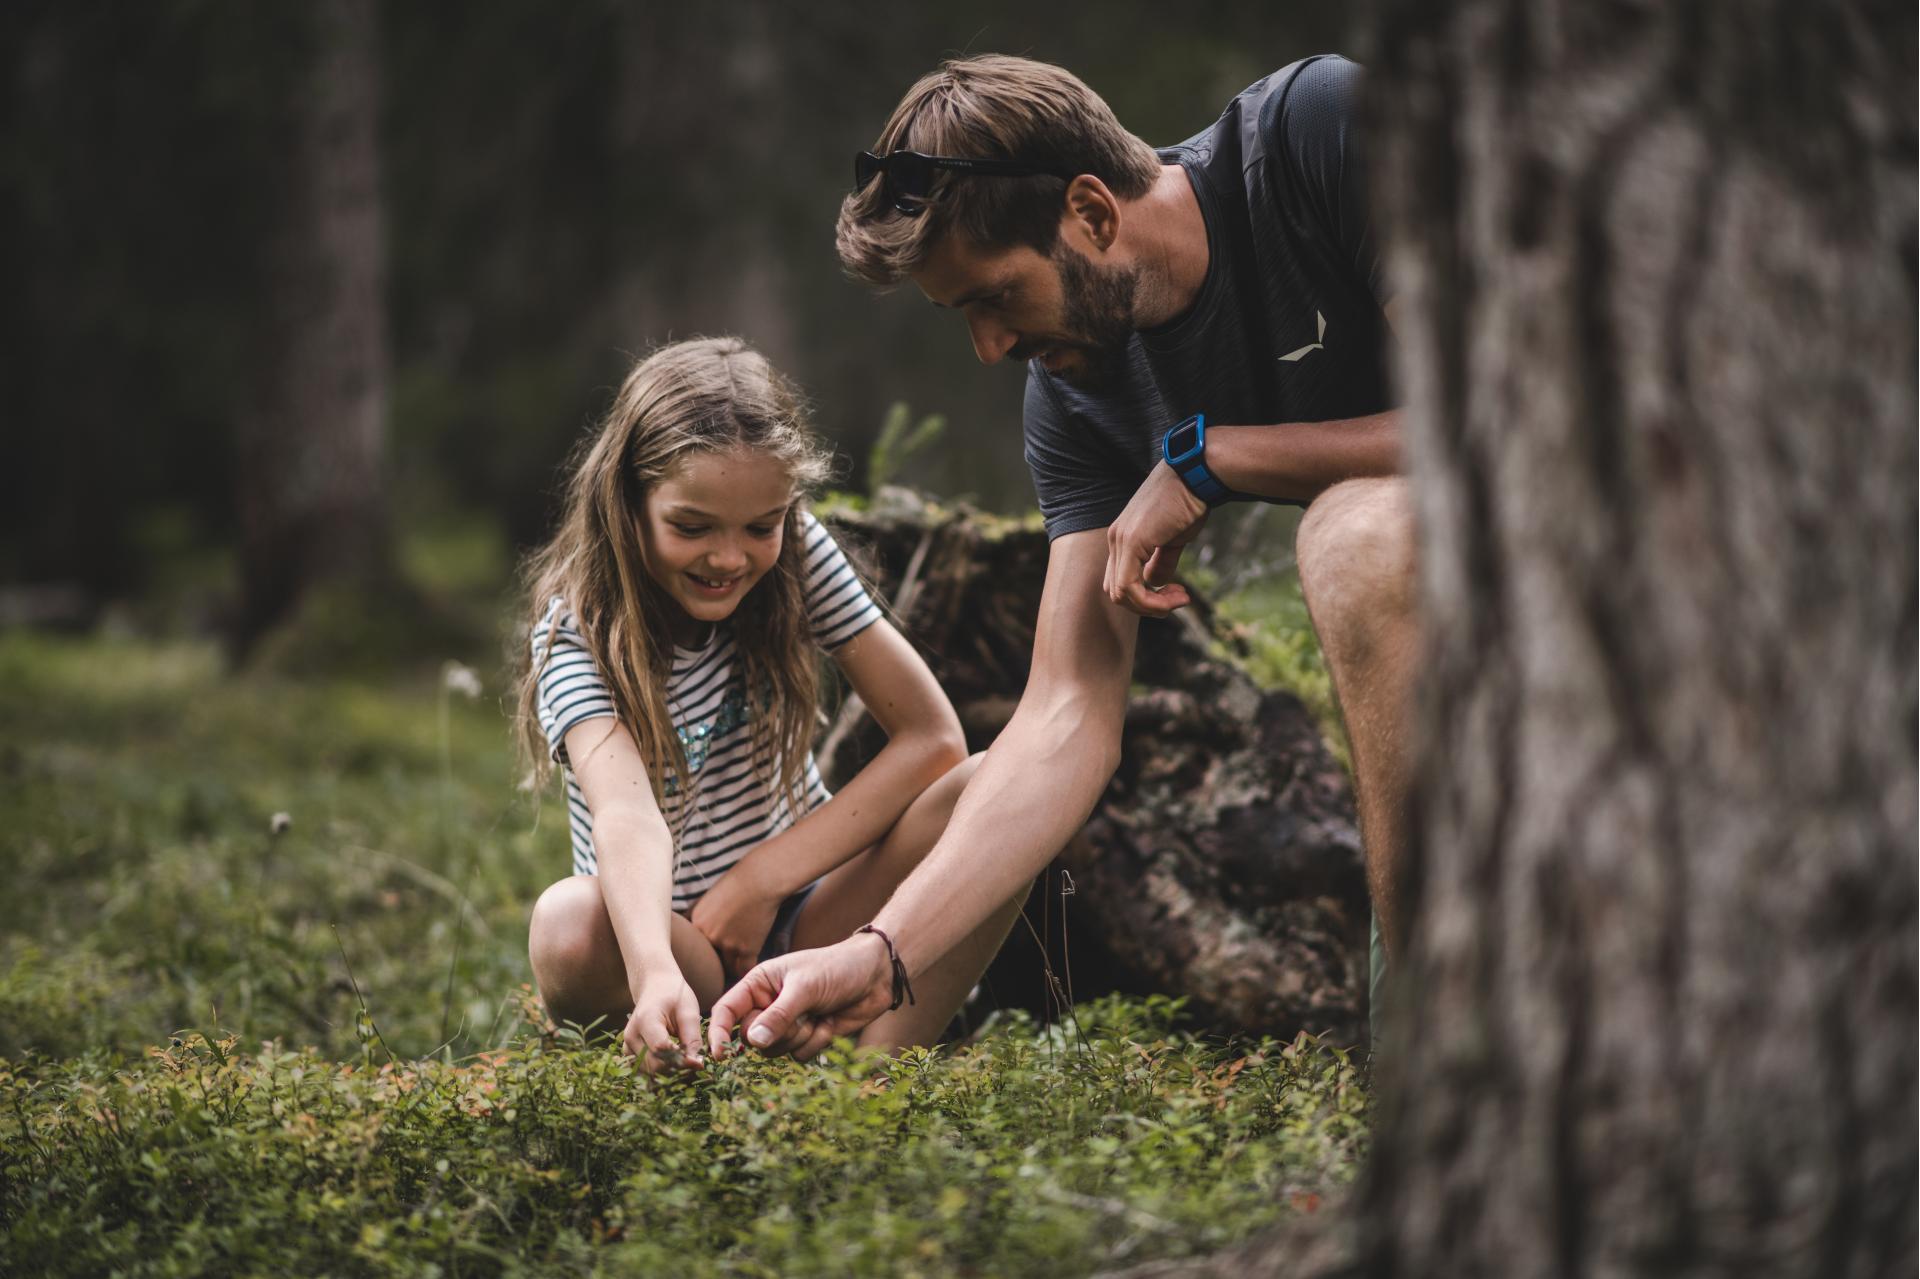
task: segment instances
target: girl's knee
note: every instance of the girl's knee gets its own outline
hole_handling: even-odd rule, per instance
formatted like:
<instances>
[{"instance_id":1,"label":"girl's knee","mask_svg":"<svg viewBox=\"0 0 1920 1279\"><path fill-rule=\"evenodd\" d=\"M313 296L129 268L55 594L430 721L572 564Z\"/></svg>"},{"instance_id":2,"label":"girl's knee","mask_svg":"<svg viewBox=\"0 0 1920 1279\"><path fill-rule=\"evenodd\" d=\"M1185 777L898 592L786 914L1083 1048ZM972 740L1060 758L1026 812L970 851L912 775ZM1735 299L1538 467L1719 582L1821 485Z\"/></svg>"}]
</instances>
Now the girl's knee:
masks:
<instances>
[{"instance_id":1,"label":"girl's knee","mask_svg":"<svg viewBox=\"0 0 1920 1279\"><path fill-rule=\"evenodd\" d=\"M603 962L605 943L611 928L596 876L576 875L552 884L535 903L529 927L529 954L537 981L543 992L578 987L584 978Z\"/></svg>"},{"instance_id":2,"label":"girl's knee","mask_svg":"<svg viewBox=\"0 0 1920 1279\"><path fill-rule=\"evenodd\" d=\"M935 783L935 787L946 795L949 805L956 800L977 771L985 756L985 752L974 752L967 756L947 772Z\"/></svg>"},{"instance_id":3,"label":"girl's knee","mask_svg":"<svg viewBox=\"0 0 1920 1279\"><path fill-rule=\"evenodd\" d=\"M917 850L922 856L944 829L963 791L974 775L984 757L984 752L977 752L968 756L945 773L917 798L901 820L901 833L908 836L910 843L927 845Z\"/></svg>"}]
</instances>

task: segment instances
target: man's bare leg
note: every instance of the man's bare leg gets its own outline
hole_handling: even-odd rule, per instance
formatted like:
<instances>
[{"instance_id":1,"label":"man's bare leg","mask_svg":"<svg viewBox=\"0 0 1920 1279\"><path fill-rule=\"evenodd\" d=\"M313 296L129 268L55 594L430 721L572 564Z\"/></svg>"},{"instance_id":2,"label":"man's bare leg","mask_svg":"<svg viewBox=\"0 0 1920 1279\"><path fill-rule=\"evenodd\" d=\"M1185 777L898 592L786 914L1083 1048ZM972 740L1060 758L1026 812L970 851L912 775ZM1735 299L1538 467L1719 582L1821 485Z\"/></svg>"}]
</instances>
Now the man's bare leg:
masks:
<instances>
[{"instance_id":1,"label":"man's bare leg","mask_svg":"<svg viewBox=\"0 0 1920 1279\"><path fill-rule=\"evenodd\" d=\"M1369 886L1375 913L1389 955L1397 955L1405 939L1406 922L1399 897L1400 871L1406 840L1406 812L1411 776L1411 689L1420 656L1411 498L1403 478L1350 479L1323 492L1309 507L1296 533L1297 558L1303 590L1347 729Z\"/></svg>"}]
</instances>

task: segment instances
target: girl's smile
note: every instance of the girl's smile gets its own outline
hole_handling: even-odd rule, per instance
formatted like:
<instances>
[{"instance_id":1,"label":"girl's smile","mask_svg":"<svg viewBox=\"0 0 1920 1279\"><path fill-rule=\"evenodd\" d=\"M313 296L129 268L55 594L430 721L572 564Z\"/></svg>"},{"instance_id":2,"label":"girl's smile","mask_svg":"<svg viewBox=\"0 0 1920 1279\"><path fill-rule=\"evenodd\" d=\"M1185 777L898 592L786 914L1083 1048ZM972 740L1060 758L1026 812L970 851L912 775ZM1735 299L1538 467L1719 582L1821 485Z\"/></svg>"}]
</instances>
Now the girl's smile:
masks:
<instances>
[{"instance_id":1,"label":"girl's smile","mask_svg":"<svg viewBox=\"0 0 1920 1279\"><path fill-rule=\"evenodd\" d=\"M744 580L744 576L733 576L722 578L709 578L690 572L687 575L693 583L696 591L709 595L713 598L720 599L731 595L736 587Z\"/></svg>"},{"instance_id":2,"label":"girl's smile","mask_svg":"<svg viewBox=\"0 0 1920 1279\"><path fill-rule=\"evenodd\" d=\"M783 464L773 457L746 448L692 454L683 458L647 494L640 532L648 574L680 608L681 616L674 618L676 641L694 642L704 626L730 617L746 594L779 560L788 508L793 500L792 480Z\"/></svg>"}]
</instances>

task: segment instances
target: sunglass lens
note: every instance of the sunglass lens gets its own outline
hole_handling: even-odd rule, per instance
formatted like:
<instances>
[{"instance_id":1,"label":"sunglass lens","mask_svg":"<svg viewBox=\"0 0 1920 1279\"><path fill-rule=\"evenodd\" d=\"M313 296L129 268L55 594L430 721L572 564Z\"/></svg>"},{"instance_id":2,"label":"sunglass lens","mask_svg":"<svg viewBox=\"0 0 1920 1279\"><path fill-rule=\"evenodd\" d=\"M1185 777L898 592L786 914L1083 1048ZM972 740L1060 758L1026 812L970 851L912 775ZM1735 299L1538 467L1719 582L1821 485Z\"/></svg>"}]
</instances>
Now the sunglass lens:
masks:
<instances>
[{"instance_id":1,"label":"sunglass lens","mask_svg":"<svg viewBox=\"0 0 1920 1279\"><path fill-rule=\"evenodd\" d=\"M855 191L863 190L885 167L882 159L872 153L863 151L856 156L855 165Z\"/></svg>"},{"instance_id":2,"label":"sunglass lens","mask_svg":"<svg viewBox=\"0 0 1920 1279\"><path fill-rule=\"evenodd\" d=\"M909 197L922 198L926 197L930 189L934 168L930 158L913 152L897 151L888 159L887 166L889 179L896 194Z\"/></svg>"}]
</instances>

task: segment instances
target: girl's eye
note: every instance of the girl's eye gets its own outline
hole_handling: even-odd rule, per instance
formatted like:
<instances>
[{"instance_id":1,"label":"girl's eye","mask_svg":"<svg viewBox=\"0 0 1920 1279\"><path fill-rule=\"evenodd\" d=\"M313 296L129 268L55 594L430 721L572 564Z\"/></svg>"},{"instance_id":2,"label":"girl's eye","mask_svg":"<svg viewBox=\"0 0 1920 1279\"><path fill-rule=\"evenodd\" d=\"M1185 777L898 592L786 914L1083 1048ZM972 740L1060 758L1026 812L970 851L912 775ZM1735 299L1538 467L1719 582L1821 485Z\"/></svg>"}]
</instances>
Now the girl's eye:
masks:
<instances>
[{"instance_id":1,"label":"girl's eye","mask_svg":"<svg viewBox=\"0 0 1920 1279\"><path fill-rule=\"evenodd\" d=\"M777 530L776 526L770 525L750 525L747 530L751 535L761 538L771 537Z\"/></svg>"},{"instance_id":2,"label":"girl's eye","mask_svg":"<svg viewBox=\"0 0 1920 1279\"><path fill-rule=\"evenodd\" d=\"M701 535L706 531L705 526L674 523L672 527L683 536L694 537Z\"/></svg>"}]
</instances>

